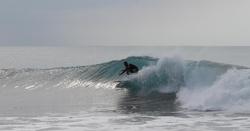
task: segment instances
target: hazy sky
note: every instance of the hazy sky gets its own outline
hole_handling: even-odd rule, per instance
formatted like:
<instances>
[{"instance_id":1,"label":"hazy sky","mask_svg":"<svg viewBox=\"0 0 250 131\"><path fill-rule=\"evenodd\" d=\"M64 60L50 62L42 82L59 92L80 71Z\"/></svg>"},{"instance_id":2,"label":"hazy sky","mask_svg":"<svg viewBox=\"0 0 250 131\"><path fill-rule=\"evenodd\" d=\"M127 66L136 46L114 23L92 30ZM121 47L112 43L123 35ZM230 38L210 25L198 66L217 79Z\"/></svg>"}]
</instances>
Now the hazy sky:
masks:
<instances>
[{"instance_id":1,"label":"hazy sky","mask_svg":"<svg viewBox=\"0 0 250 131\"><path fill-rule=\"evenodd\" d=\"M0 45L33 45L37 46L42 45L156 45L219 45L250 45L250 0L0 0Z\"/></svg>"}]
</instances>

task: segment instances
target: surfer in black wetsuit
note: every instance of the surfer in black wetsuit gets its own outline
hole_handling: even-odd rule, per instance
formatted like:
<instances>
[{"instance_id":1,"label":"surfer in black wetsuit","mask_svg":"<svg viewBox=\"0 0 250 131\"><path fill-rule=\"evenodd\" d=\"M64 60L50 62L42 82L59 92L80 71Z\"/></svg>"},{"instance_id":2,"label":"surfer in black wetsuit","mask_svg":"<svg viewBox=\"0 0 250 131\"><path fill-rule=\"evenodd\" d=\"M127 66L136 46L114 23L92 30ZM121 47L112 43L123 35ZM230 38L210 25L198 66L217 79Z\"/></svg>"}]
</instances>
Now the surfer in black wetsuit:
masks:
<instances>
[{"instance_id":1,"label":"surfer in black wetsuit","mask_svg":"<svg viewBox=\"0 0 250 131\"><path fill-rule=\"evenodd\" d=\"M124 62L125 70L124 68L120 74L121 75L126 72L127 76L128 75L131 73L137 73L139 70L140 69L136 66L132 64L128 64L126 61Z\"/></svg>"}]
</instances>

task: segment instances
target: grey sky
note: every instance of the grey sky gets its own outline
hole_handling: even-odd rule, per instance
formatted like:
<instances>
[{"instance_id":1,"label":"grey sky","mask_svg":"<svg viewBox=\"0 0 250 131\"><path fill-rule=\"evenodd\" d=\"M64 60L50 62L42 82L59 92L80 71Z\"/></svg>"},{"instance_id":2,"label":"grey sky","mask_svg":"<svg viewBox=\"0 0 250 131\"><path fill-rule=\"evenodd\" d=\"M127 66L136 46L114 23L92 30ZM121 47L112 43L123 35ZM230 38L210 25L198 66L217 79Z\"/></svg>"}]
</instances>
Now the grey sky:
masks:
<instances>
[{"instance_id":1,"label":"grey sky","mask_svg":"<svg viewBox=\"0 0 250 131\"><path fill-rule=\"evenodd\" d=\"M0 0L0 45L78 45L159 45L211 45L250 45L250 0Z\"/></svg>"}]
</instances>

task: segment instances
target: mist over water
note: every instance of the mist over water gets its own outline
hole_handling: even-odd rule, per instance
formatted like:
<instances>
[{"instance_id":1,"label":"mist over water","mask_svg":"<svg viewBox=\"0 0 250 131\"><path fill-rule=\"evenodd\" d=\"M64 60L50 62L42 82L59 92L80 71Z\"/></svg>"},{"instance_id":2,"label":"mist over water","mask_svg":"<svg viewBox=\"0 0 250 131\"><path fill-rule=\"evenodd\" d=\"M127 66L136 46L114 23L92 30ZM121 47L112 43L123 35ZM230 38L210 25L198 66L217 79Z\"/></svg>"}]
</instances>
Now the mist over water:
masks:
<instances>
[{"instance_id":1,"label":"mist over water","mask_svg":"<svg viewBox=\"0 0 250 131\"><path fill-rule=\"evenodd\" d=\"M250 63L241 57L247 58L249 56L250 48L246 47L128 47L86 47L82 48L46 47L7 47L1 48L2 52L1 59L3 62L0 66L6 69L0 69L0 130L126 130L191 130L195 129L200 130L248 130L250 119L249 114L250 90L250 71L248 68ZM124 60L137 65L140 69L139 73L128 76L125 75L119 76Z\"/></svg>"}]
</instances>

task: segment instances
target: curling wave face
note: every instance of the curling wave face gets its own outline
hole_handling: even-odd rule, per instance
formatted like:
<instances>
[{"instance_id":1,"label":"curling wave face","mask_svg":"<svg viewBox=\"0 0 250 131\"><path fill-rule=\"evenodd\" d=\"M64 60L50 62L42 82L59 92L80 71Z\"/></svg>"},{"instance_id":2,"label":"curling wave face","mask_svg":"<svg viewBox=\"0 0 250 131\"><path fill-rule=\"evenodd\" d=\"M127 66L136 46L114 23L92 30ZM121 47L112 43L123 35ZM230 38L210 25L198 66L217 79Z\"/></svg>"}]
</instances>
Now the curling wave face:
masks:
<instances>
[{"instance_id":1,"label":"curling wave face","mask_svg":"<svg viewBox=\"0 0 250 131\"><path fill-rule=\"evenodd\" d=\"M163 58L161 59L149 57L129 57L125 59L113 61L106 63L96 65L64 68L40 69L23 69L19 70L15 69L2 69L0 72L0 90L4 90L4 92L17 92L19 93L27 91L40 91L64 89L76 89L89 87L100 88L116 88L114 87L126 88L131 91L144 95L152 92L169 93L177 93L177 101L179 101L184 108L199 110L226 110L231 109L238 110L239 107L243 110L250 111L250 96L250 70L245 67L219 63L202 60L203 61L197 61L183 60L179 57ZM140 69L139 73L128 76L119 76L124 61L137 65Z\"/></svg>"}]
</instances>

